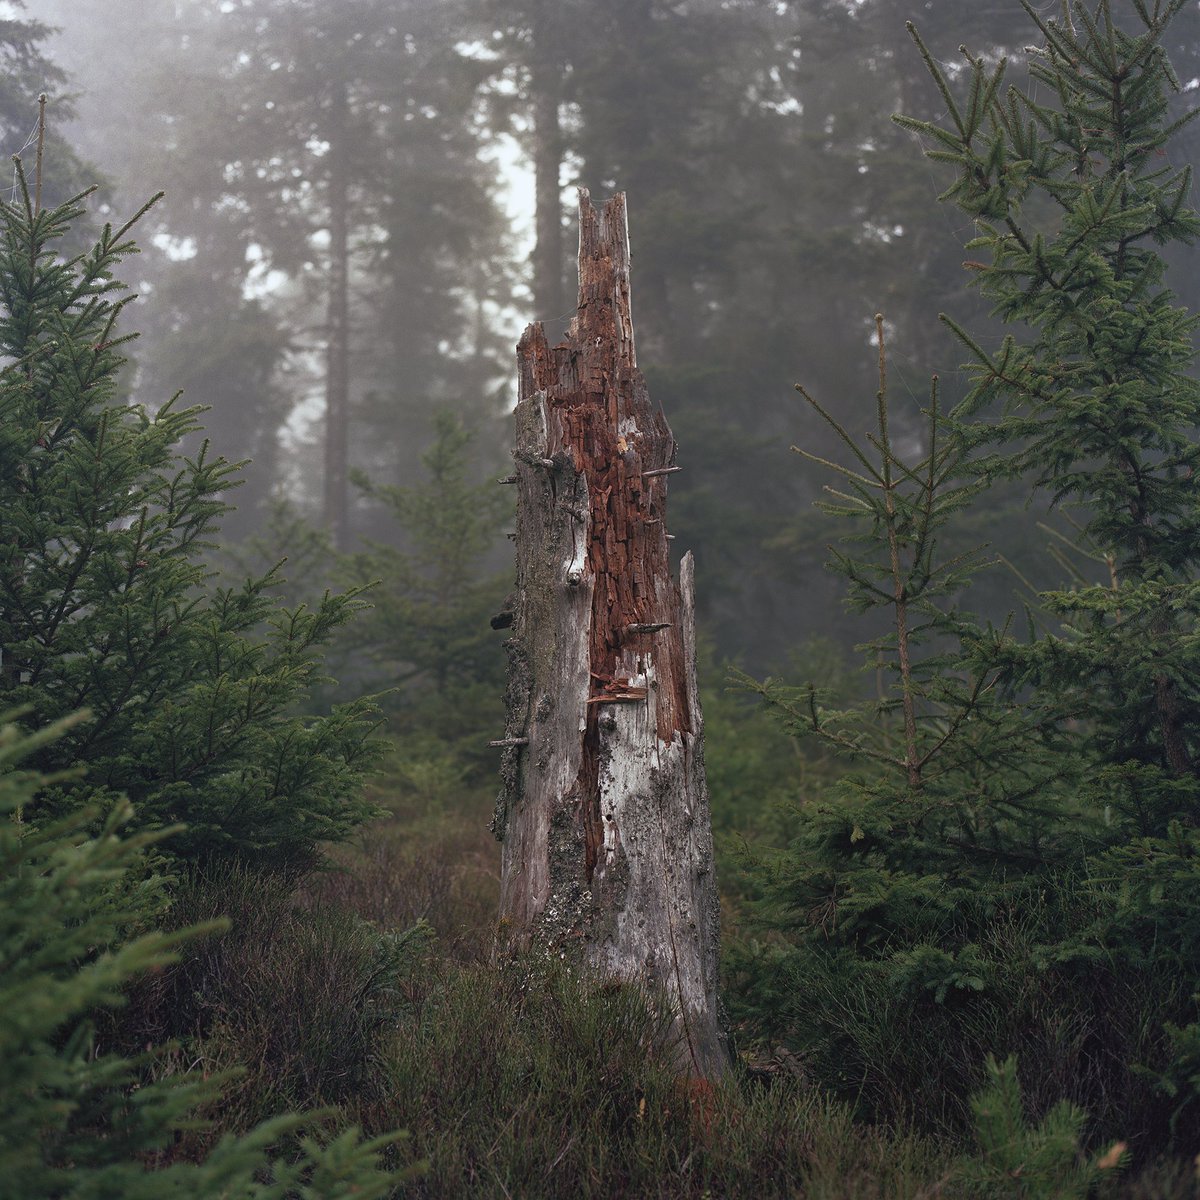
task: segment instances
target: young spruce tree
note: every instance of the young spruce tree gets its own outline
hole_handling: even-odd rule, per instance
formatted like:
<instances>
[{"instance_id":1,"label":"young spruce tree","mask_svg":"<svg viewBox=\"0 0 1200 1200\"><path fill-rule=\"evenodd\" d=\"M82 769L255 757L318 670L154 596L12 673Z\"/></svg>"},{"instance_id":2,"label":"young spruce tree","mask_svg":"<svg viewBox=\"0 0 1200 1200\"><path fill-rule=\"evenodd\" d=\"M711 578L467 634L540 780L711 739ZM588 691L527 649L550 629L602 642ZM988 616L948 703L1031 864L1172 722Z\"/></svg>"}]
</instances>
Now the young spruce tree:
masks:
<instances>
[{"instance_id":1,"label":"young spruce tree","mask_svg":"<svg viewBox=\"0 0 1200 1200\"><path fill-rule=\"evenodd\" d=\"M360 606L353 593L326 597L314 607L280 608L271 600L272 572L235 587L215 587L202 557L217 531L237 469L202 446L187 458L179 443L196 429L198 413L170 400L154 412L122 401L122 313L131 297L114 276L122 259L135 251L128 225L104 230L91 252L67 258L56 250L82 213L83 196L42 211L22 176L16 203L0 202L0 472L0 697L38 727L87 707L93 716L36 752L36 766L50 772L78 763L87 769L82 778L40 793L26 815L42 820L104 794L129 796L142 827L184 823L168 849L189 861L244 855L262 864L299 869L317 857L320 842L345 836L369 812L358 785L372 750L373 705L364 699L311 719L296 714L297 702L321 675L320 646Z\"/></svg>"},{"instance_id":2,"label":"young spruce tree","mask_svg":"<svg viewBox=\"0 0 1200 1200\"><path fill-rule=\"evenodd\" d=\"M1194 474L1200 463L1200 387L1193 376L1195 317L1173 303L1158 246L1197 238L1200 222L1186 204L1192 171L1169 160L1169 139L1195 112L1171 122L1167 95L1179 87L1160 42L1167 23L1186 0L1133 0L1135 30L1124 30L1106 0L1095 10L1074 1L1064 8L1065 21L1046 20L1025 3L1045 42L1029 71L1059 101L1053 108L1012 87L1002 92L1004 62L991 69L973 57L967 103L955 102L947 77L913 34L949 108L950 128L899 118L932 141L929 157L954 164L958 177L945 194L974 219L978 235L967 247L989 259L973 265L978 286L1001 318L1028 328L990 354L951 318L944 318L971 353L976 385L957 415L961 421L999 409L999 419L962 425L971 446L997 448L980 463L989 477L1021 476L1076 516L1083 544L1109 566L1103 576L1040 597L1056 632L1013 654L1015 681L1059 698L1063 713L1089 730L1094 768L1087 785L1100 805L1118 805L1140 835L1163 835L1173 819L1200 824L1200 784L1194 762L1200 730L1200 660L1194 638L1200 603L1200 503ZM1029 202L1036 197L1052 201L1053 219Z\"/></svg>"},{"instance_id":3,"label":"young spruce tree","mask_svg":"<svg viewBox=\"0 0 1200 1200\"><path fill-rule=\"evenodd\" d=\"M766 689L796 724L832 740L861 766L813 814L774 874L775 919L795 935L795 946L756 966L760 1005L773 1000L820 1075L881 1113L903 1111L955 1128L967 1123L966 1086L986 1054L1018 1055L1035 1116L1063 1095L1091 1110L1094 1132L1110 1132L1142 1148L1195 1136L1200 1096L1200 1034L1193 983L1200 958L1200 779L1200 492L1200 386L1193 377L1195 319L1172 302L1158 246L1196 238L1200 224L1186 205L1191 171L1171 164L1169 94L1179 87L1161 45L1164 31L1185 0L1132 0L1129 9L1064 0L1059 21L1022 2L1042 39L1030 62L1031 88L1003 87L1006 65L969 54L961 77L942 69L909 26L947 108L944 124L896 118L927 140L929 157L952 166L957 176L942 198L959 204L976 223L967 268L1002 320L1022 326L992 353L950 317L945 320L970 353L975 385L944 430L948 440L916 468L901 463L887 441L885 403L871 448L856 446L843 508L861 518L862 540L879 555L838 554L855 603L889 608L892 632L870 650L894 683L875 712L826 715L817 700ZM1015 477L1049 498L1074 528L1066 586L1037 595L1024 641L958 613L954 563L939 571L927 548L955 505L994 481ZM940 602L926 615L932 585Z\"/></svg>"},{"instance_id":4,"label":"young spruce tree","mask_svg":"<svg viewBox=\"0 0 1200 1200\"><path fill-rule=\"evenodd\" d=\"M489 621L503 606L509 584L507 573L489 565L505 521L511 518L511 498L489 478L481 482L470 479L471 431L454 415L443 410L432 418L434 441L421 458L426 478L410 487L378 486L361 476L356 482L369 496L382 503L406 546L403 550L374 541L343 560L342 571L355 585L380 580L371 612L355 624L344 641L359 658L372 664L376 674L365 679L373 687L394 686L395 728L401 738L437 738L453 744L455 756L494 772L494 757L485 744L503 721L503 655Z\"/></svg>"}]
</instances>

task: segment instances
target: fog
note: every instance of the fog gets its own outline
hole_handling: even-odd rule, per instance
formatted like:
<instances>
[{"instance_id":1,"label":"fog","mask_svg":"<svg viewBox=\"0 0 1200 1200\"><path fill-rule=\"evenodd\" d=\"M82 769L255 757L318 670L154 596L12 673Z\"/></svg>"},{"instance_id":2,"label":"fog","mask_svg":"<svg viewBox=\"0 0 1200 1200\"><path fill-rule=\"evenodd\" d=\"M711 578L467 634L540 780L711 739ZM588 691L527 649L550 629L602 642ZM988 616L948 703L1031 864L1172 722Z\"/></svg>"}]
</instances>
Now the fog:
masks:
<instances>
[{"instance_id":1,"label":"fog","mask_svg":"<svg viewBox=\"0 0 1200 1200\"><path fill-rule=\"evenodd\" d=\"M65 80L31 63L26 92L51 92L48 181L63 192L84 180L101 183L92 210L123 219L161 188L167 195L140 223L141 256L127 270L141 297L127 321L141 332L129 385L151 407L183 388L187 401L208 406L207 433L227 458L251 460L227 532L240 539L261 530L272 501L283 497L350 549L366 537L405 542L355 472L386 488L419 482L438 413L452 412L473 436L463 452L477 481L507 472L514 340L529 319L560 331L573 306L573 189L628 192L638 357L678 439L682 471L671 485L675 547L696 550L701 619L718 652L764 669L813 636L855 641L823 562L828 534L810 510L824 480L788 448L795 443L826 454L832 438L792 389L799 380L857 434L874 411L873 313L887 315L895 424L915 447L930 374L940 372L949 403L963 393L959 351L937 322L940 310L983 322L961 261L971 222L934 199L951 181L890 114L937 118L945 107L903 25L911 16L940 63L961 62L960 42L990 57L1008 53L1019 79L1028 24L1017 0L348 0L31 0L13 15L58 27L41 48ZM1192 4L1176 23L1173 57L1182 80L1200 75L1200 7ZM20 152L36 114L6 127L7 153ZM1195 306L1194 259L1177 270L1174 289ZM483 558L489 571L505 560L508 545L498 533ZM1198 136L1189 130L1175 156L1189 158Z\"/></svg>"}]
</instances>

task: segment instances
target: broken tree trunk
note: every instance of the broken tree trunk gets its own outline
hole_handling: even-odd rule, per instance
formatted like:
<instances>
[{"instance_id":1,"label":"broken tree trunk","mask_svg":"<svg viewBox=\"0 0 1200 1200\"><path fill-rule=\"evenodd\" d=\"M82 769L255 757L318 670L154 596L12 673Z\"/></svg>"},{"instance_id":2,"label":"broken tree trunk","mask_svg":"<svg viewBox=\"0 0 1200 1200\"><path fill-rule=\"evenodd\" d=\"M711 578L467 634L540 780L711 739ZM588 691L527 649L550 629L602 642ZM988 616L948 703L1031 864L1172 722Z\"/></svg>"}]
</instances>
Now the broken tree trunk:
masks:
<instances>
[{"instance_id":1,"label":"broken tree trunk","mask_svg":"<svg viewBox=\"0 0 1200 1200\"><path fill-rule=\"evenodd\" d=\"M517 587L507 693L507 726L495 830L502 842L501 931L510 944L540 946L609 978L633 980L662 991L674 1007L682 1064L689 1072L710 1077L728 1065L726 1043L717 1015L718 908L695 669L692 556L684 556L679 584L671 577L664 505L677 447L661 410L652 408L645 381L636 366L630 308L628 239L624 195L614 196L599 214L580 190L579 307L564 344L550 347L541 324L528 326L518 346L519 400L515 413L517 478Z\"/></svg>"}]
</instances>

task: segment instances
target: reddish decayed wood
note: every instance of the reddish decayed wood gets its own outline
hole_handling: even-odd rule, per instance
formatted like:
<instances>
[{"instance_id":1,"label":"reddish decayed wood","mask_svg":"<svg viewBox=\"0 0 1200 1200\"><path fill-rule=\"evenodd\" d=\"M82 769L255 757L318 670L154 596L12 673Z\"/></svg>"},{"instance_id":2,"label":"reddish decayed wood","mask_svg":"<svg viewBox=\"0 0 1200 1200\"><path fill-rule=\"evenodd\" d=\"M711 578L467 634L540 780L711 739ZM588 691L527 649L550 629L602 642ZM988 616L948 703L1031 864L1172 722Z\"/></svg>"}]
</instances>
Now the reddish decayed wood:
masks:
<instances>
[{"instance_id":1,"label":"reddish decayed wood","mask_svg":"<svg viewBox=\"0 0 1200 1200\"><path fill-rule=\"evenodd\" d=\"M656 623L677 610L680 594L671 576L664 518L668 483L665 476L642 478L642 472L674 464L675 443L663 414L651 406L648 390L634 358L627 264L613 264L613 253L624 244L624 196L616 196L606 204L602 221L592 209L581 230L579 313L563 343L549 347L541 325L530 325L518 348L523 396L542 391L559 427L551 430L552 453L568 449L577 470L587 477L591 513L589 562L595 577L591 659L594 676L610 680L625 666L635 671L647 637L656 637L654 661L660 690L658 708L660 737L669 742L674 730L689 731L682 645L673 631L629 635L627 625Z\"/></svg>"},{"instance_id":2,"label":"reddish decayed wood","mask_svg":"<svg viewBox=\"0 0 1200 1200\"><path fill-rule=\"evenodd\" d=\"M676 445L663 413L652 406L645 381L636 364L630 303L628 249L624 195L611 197L600 214L586 202L581 204L579 307L564 342L550 347L541 324L530 325L517 347L522 398L543 392L551 419L551 455L566 450L587 481L591 516L588 562L594 581L590 654L593 688L589 702L590 724L596 722L598 703L620 689L605 688L604 682L642 673L651 648L657 688L658 737L669 744L675 731L691 732L683 645L677 625L652 633L629 632L628 625L670 623L680 604L679 589L671 575L665 519L667 475L644 477L643 472L674 465ZM594 753L598 739L585 735L579 791L588 835L587 875L590 879L603 832L596 791Z\"/></svg>"}]
</instances>

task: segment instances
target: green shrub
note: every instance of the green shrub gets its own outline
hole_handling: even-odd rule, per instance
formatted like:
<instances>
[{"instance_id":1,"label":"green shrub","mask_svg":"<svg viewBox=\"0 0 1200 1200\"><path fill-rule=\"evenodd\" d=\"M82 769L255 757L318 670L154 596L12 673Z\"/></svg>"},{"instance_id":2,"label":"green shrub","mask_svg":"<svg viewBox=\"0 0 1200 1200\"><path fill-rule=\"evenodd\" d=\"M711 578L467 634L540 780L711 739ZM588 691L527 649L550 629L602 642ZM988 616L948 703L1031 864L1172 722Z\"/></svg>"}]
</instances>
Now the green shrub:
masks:
<instances>
[{"instance_id":1,"label":"green shrub","mask_svg":"<svg viewBox=\"0 0 1200 1200\"><path fill-rule=\"evenodd\" d=\"M1038 1200L1086 1200L1105 1173L1117 1170L1124 1156L1124 1143L1114 1144L1105 1155L1094 1161L1084 1159L1079 1145L1086 1114L1066 1101L1053 1106L1036 1128L1028 1125L1018 1082L1015 1057L1000 1063L990 1056L986 1062L987 1086L972 1099L978 1148L976 1157L964 1163L963 1179L980 1185L987 1197Z\"/></svg>"},{"instance_id":2,"label":"green shrub","mask_svg":"<svg viewBox=\"0 0 1200 1200\"><path fill-rule=\"evenodd\" d=\"M155 1052L122 1057L95 1043L91 1017L123 1004L125 987L136 977L168 971L180 948L201 930L131 934L162 907L159 881L146 878L139 859L162 835L124 835L131 818L129 802L119 801L101 818L82 809L48 825L32 824L28 817L40 789L66 780L48 778L22 766L67 731L63 724L29 737L6 720L0 733L0 1191L23 1200L76 1200L257 1197L263 1200L385 1197L400 1177L379 1170L380 1156L395 1134L364 1142L353 1129L321 1142L318 1119L277 1112L241 1137L227 1135L218 1139L202 1162L179 1160L179 1138L200 1124L196 1111L218 1105L231 1077L194 1072L153 1082ZM280 1157L278 1144L299 1138L293 1156Z\"/></svg>"}]
</instances>

